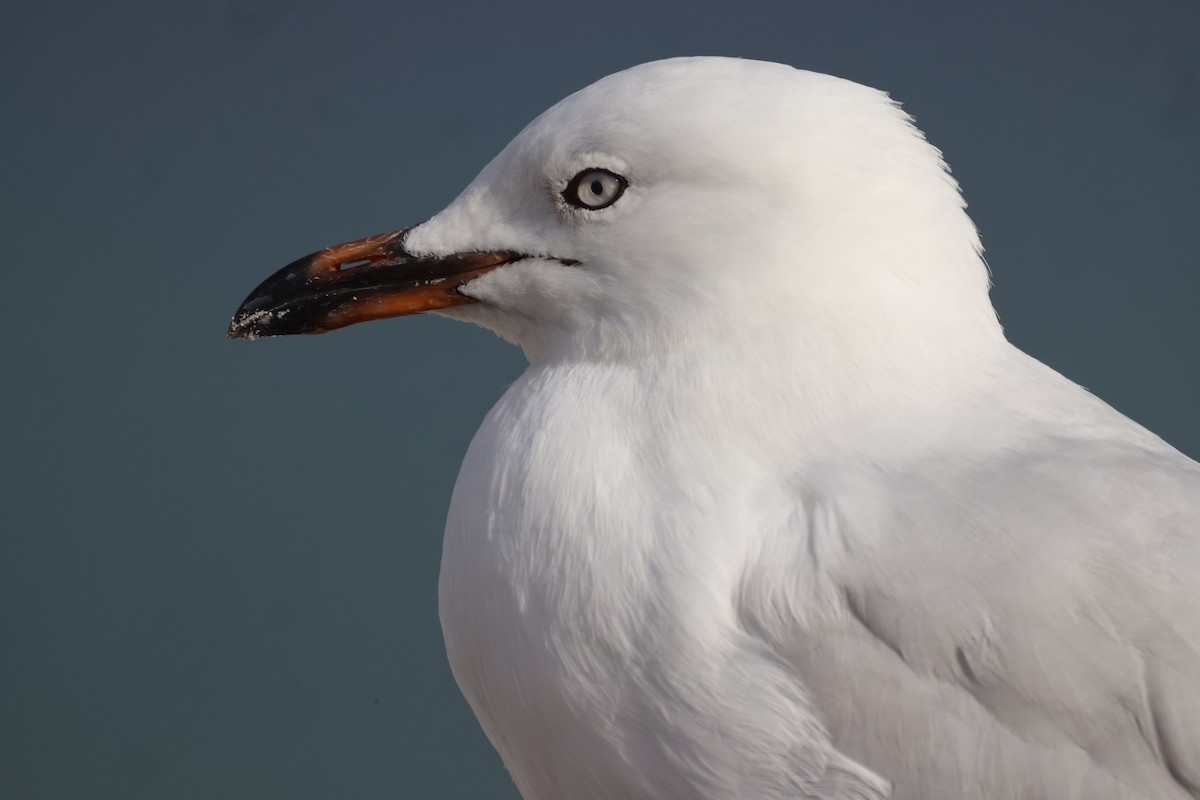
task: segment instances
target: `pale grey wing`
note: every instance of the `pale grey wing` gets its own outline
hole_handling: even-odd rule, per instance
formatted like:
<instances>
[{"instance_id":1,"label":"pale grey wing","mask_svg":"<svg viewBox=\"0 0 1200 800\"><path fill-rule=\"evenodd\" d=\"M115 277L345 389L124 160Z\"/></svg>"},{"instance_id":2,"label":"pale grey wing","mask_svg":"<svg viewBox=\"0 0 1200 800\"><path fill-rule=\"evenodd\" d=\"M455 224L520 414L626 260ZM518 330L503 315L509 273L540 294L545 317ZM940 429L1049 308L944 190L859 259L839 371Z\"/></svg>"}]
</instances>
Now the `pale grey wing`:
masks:
<instances>
[{"instance_id":1,"label":"pale grey wing","mask_svg":"<svg viewBox=\"0 0 1200 800\"><path fill-rule=\"evenodd\" d=\"M920 479L894 475L862 475L833 502L806 503L748 576L740 599L743 624L796 668L840 751L893 783L897 800L947 800L951 798L1179 798L1200 798L1200 466L1167 447L1047 439L1042 445L967 468L933 467Z\"/></svg>"}]
</instances>

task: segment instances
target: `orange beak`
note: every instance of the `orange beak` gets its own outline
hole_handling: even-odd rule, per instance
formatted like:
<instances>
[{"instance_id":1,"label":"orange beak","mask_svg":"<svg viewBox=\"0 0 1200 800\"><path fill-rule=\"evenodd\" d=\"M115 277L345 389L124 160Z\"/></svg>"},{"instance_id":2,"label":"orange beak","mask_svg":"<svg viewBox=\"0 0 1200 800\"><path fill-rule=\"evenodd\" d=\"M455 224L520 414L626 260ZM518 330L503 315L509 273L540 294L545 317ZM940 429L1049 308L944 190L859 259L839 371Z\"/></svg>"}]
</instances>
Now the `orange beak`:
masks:
<instances>
[{"instance_id":1,"label":"orange beak","mask_svg":"<svg viewBox=\"0 0 1200 800\"><path fill-rule=\"evenodd\" d=\"M252 339L267 336L321 333L361 322L428 311L477 302L458 291L462 285L523 256L509 251L457 253L445 256L414 256L403 249L408 228L330 247L293 262L264 280L238 308L227 332L230 339Z\"/></svg>"}]
</instances>

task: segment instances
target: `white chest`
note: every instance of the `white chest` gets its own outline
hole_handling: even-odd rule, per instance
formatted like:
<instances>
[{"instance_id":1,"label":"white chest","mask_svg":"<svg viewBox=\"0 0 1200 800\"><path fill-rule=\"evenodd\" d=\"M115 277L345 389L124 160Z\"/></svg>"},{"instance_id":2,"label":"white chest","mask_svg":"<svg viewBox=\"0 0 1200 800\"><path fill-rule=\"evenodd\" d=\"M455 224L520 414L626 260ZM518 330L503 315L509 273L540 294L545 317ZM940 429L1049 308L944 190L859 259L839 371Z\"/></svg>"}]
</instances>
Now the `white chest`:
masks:
<instances>
[{"instance_id":1,"label":"white chest","mask_svg":"<svg viewBox=\"0 0 1200 800\"><path fill-rule=\"evenodd\" d=\"M719 493L701 470L663 461L662 433L633 426L647 414L631 414L618 395L590 393L586 384L569 394L550 386L549 395L532 402L529 393L548 389L525 381L517 384L490 415L473 442L458 481L446 529L440 588L442 621L449 658L460 686L527 797L588 796L578 781L605 774L603 796L636 797L634 784L622 788L631 748L639 747L637 729L662 691L650 683L669 671L660 660L686 658L690 649L711 649L733 624L732 596L745 555L744 509L729 498L755 496L744 487L729 487L728 468Z\"/></svg>"}]
</instances>

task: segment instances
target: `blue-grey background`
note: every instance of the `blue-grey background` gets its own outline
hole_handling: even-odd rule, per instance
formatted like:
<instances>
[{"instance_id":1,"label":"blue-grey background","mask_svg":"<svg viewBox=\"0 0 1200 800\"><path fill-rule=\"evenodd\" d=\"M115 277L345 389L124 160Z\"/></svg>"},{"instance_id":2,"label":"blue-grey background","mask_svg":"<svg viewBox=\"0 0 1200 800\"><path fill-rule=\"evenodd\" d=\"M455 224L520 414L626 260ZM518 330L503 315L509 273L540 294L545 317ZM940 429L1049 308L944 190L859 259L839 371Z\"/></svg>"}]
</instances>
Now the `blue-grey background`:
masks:
<instances>
[{"instance_id":1,"label":"blue-grey background","mask_svg":"<svg viewBox=\"0 0 1200 800\"><path fill-rule=\"evenodd\" d=\"M482 331L436 318L392 320L320 336L234 344L223 337L228 318L250 287L287 261L322 246L420 221L441 208L528 119L564 95L607 73L646 60L681 54L728 54L782 61L887 88L908 107L961 179L996 277L995 301L1012 339L1194 456L1200 454L1197 294L1200 290L1200 5L1194 1L1002 3L827 2L344 2L9 3L0 22L0 216L3 252L0 598L0 796L7 798L515 798L510 782L457 692L445 662L435 608L442 519L459 462L482 415L523 366L520 354Z\"/></svg>"}]
</instances>

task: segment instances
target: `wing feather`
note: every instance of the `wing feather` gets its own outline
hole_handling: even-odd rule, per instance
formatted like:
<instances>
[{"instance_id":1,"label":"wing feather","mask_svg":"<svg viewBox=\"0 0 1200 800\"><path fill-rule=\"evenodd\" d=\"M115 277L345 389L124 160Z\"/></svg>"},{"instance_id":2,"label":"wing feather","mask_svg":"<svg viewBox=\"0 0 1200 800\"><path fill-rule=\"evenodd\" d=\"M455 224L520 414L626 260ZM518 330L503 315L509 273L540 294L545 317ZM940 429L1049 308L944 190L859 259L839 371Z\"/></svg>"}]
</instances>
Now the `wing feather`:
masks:
<instances>
[{"instance_id":1,"label":"wing feather","mask_svg":"<svg viewBox=\"0 0 1200 800\"><path fill-rule=\"evenodd\" d=\"M908 473L858 472L842 475L834 489L808 497L747 573L739 601L743 624L798 669L841 752L894 783L896 798L1165 798L1200 798L1200 466L1165 445L1045 437L1037 443L953 468L951 458Z\"/></svg>"}]
</instances>

